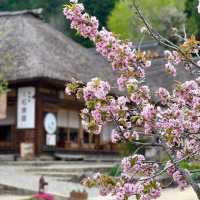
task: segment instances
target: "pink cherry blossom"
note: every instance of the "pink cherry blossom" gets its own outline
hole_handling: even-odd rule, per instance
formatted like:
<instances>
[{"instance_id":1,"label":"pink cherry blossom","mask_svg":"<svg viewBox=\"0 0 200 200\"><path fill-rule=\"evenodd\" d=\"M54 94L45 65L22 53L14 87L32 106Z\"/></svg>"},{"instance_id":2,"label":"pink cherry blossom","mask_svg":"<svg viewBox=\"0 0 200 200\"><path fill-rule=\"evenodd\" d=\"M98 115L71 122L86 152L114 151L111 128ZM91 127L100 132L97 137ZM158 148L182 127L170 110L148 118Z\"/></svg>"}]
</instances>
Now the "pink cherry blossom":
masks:
<instances>
[{"instance_id":1,"label":"pink cherry blossom","mask_svg":"<svg viewBox=\"0 0 200 200\"><path fill-rule=\"evenodd\" d=\"M170 93L164 88L159 88L156 92L156 96L160 98L159 99L163 105L167 105L165 104L169 103L170 99Z\"/></svg>"},{"instance_id":2,"label":"pink cherry blossom","mask_svg":"<svg viewBox=\"0 0 200 200\"><path fill-rule=\"evenodd\" d=\"M151 66L151 62L146 53L138 50L134 47L133 43L119 39L116 35L104 28L99 31L99 23L95 16L91 16L85 12L84 6L76 0L72 0L64 9L64 14L71 24L71 28L75 29L80 35L91 40L95 44L96 50L100 54L111 64L113 70L117 75L117 85L119 90L123 91L123 95L111 95L111 87L109 83L99 78L94 78L86 84L77 81L67 84L65 91L68 95L73 95L85 102L85 107L81 112L81 116L84 128L92 134L100 134L104 126L108 123L113 123L115 126L111 133L111 143L123 143L127 142L132 143L137 147L144 144L136 140L141 139L149 139L155 136L155 142L144 142L147 146L152 145L165 150L170 155L164 169L154 161L147 160L144 155L136 154L122 158L120 167L123 173L116 178L97 173L91 178L86 178L84 182L90 187L100 187L100 194L104 196L110 195L114 196L116 200L127 200L135 195L138 200L152 200L158 198L161 193L161 187L156 178L161 172L166 172L182 190L190 183L184 173L184 169L180 169L179 163L182 159L187 161L200 155L199 135L200 129L200 77L195 80L183 82L176 82L174 89L170 92L164 88L160 88L154 93L148 86L143 84L147 68ZM164 52L166 61L165 68L166 72L176 77L176 66L182 62L186 68L191 68L184 56L177 51L170 51L168 50ZM198 44L190 50L192 53L198 53ZM197 9L200 10L200 5ZM135 177L139 178L136 181Z\"/></svg>"},{"instance_id":3,"label":"pink cherry blossom","mask_svg":"<svg viewBox=\"0 0 200 200\"><path fill-rule=\"evenodd\" d=\"M121 138L118 132L114 129L113 128L111 135L111 139L112 143L117 143Z\"/></svg>"},{"instance_id":4,"label":"pink cherry blossom","mask_svg":"<svg viewBox=\"0 0 200 200\"><path fill-rule=\"evenodd\" d=\"M176 76L176 70L173 64L169 62L165 64L165 71L173 76Z\"/></svg>"}]
</instances>

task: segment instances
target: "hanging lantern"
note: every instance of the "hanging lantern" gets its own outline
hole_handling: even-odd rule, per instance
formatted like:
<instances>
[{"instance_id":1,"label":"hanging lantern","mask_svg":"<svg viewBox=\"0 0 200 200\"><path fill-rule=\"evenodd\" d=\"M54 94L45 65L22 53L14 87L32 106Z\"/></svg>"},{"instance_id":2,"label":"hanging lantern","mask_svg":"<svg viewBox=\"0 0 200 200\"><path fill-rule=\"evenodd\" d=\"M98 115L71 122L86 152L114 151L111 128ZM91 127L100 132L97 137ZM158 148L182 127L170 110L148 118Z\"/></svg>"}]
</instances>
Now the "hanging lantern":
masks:
<instances>
[{"instance_id":1,"label":"hanging lantern","mask_svg":"<svg viewBox=\"0 0 200 200\"><path fill-rule=\"evenodd\" d=\"M0 120L3 119L5 119L7 116L7 92L2 92L4 93L0 94Z\"/></svg>"}]
</instances>

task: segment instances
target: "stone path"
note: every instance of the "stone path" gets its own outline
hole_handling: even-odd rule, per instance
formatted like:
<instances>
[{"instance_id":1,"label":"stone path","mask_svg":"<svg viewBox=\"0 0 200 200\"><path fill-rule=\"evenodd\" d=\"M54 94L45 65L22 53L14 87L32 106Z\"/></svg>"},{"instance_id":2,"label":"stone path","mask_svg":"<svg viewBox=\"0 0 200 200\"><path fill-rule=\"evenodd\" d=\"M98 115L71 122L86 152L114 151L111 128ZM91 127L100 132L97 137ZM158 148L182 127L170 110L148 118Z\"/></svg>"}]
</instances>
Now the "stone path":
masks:
<instances>
[{"instance_id":1,"label":"stone path","mask_svg":"<svg viewBox=\"0 0 200 200\"><path fill-rule=\"evenodd\" d=\"M28 198L28 196L16 196L10 195L6 195L4 196L0 196L0 199L3 200L24 200Z\"/></svg>"},{"instance_id":2,"label":"stone path","mask_svg":"<svg viewBox=\"0 0 200 200\"><path fill-rule=\"evenodd\" d=\"M37 192L38 190L38 181L40 177L40 175L36 175L30 172L25 171L31 168L32 171L33 167L34 166L2 166L4 165L0 166L0 184L2 184L13 187L20 188ZM96 200L97 194L98 196L98 190L96 189L86 189L80 184L76 183L69 182L63 181L58 180L56 177L45 177L45 180L50 184L46 187L46 191L55 195L66 197L69 197L72 190L80 191L84 191L85 190L88 192L89 196L89 200L93 200L94 199ZM71 169L75 169L79 167L80 169L80 165L78 166L72 165L74 166L68 166ZM89 164L88 167L92 167L92 164ZM58 164L58 168L61 168L60 164L59 166ZM54 166L55 170L57 166ZM67 168L67 166L64 166L64 168Z\"/></svg>"}]
</instances>

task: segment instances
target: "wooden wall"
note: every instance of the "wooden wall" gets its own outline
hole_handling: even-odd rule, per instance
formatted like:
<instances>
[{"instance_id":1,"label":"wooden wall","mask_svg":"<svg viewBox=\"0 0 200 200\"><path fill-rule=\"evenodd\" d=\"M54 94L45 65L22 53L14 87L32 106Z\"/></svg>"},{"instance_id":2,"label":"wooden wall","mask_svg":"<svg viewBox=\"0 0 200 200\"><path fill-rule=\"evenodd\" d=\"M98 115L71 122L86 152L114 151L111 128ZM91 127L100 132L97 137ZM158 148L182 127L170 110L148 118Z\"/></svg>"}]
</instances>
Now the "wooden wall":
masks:
<instances>
[{"instance_id":1,"label":"wooden wall","mask_svg":"<svg viewBox=\"0 0 200 200\"><path fill-rule=\"evenodd\" d=\"M83 107L83 102L78 101L74 98L63 93L64 89L64 83L62 86L52 83L50 84L41 80L37 81L25 82L22 84L15 84L15 86L11 91L8 97L8 105L14 105L17 111L17 87L26 86L36 86L36 125L34 129L16 129L16 121L12 128L12 142L9 144L0 144L0 151L5 148L16 151L15 152L19 153L20 149L20 143L24 142L25 143L34 143L34 149L36 156L42 153L44 149L48 151L48 148L50 151L55 150L60 150L56 147L47 147L45 143L45 136L46 134L43 126L44 114L50 112L57 113L59 109L75 110L79 112ZM116 152L116 147L108 143L102 143L99 136L95 136L95 144L83 144L83 129L81 125L80 127L77 146L72 144L62 150L80 152ZM17 112L15 118L17 119Z\"/></svg>"}]
</instances>

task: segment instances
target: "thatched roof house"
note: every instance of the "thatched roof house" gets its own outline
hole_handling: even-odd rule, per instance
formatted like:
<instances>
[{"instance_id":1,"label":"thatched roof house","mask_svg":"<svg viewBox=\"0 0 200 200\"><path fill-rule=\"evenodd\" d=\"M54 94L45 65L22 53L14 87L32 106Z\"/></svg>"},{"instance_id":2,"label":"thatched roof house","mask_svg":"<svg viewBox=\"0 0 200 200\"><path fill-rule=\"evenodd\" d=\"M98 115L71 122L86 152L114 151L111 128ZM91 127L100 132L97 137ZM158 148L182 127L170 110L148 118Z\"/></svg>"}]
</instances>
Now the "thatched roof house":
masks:
<instances>
[{"instance_id":1,"label":"thatched roof house","mask_svg":"<svg viewBox=\"0 0 200 200\"><path fill-rule=\"evenodd\" d=\"M6 69L6 76L8 80L12 80L39 78L47 78L65 81L70 81L73 77L85 81L87 81L95 76L99 76L104 79L108 77L114 80L112 71L106 62L101 57L94 54L89 50L76 43L66 36L53 28L36 17L34 12L30 12L26 12L6 13L0 13L0 70L4 71L5 67L9 65L10 69Z\"/></svg>"},{"instance_id":2,"label":"thatched roof house","mask_svg":"<svg viewBox=\"0 0 200 200\"><path fill-rule=\"evenodd\" d=\"M31 11L7 12L0 12L0 71L6 74L6 78L11 81L32 79L35 78L46 78L64 81L71 81L72 77L86 82L93 77L100 77L105 80L107 79L113 83L115 79L115 77L110 66L103 58L92 51L83 47L53 28L39 19L38 14L40 14L40 10L35 10ZM164 63L162 59L155 59L147 75L147 82L154 88L160 85L164 86L165 85L170 88L173 82L172 78L167 76L163 73L164 69ZM178 72L177 80L187 80L193 77L184 71L182 66L180 66ZM147 49L153 49L158 50L156 42L149 45L145 43L144 48Z\"/></svg>"},{"instance_id":3,"label":"thatched roof house","mask_svg":"<svg viewBox=\"0 0 200 200\"><path fill-rule=\"evenodd\" d=\"M86 82L95 77L99 77L110 82L114 85L116 79L110 65L100 56L93 51L83 47L39 19L38 14L41 13L37 10L32 11L8 12L0 13L0 73L4 74L9 82L10 91L8 94L8 107L7 118L0 121L0 150L18 152L23 152L22 144L32 144L34 148L27 148L33 150L37 154L47 151L55 151L64 150L67 152L106 152L110 153L116 151L115 147L109 142L110 127L106 127L103 139L99 136L93 136L84 131L80 121L79 112L82 107L82 103L64 94L64 82L70 81L74 78ZM159 86L166 86L170 89L174 79L164 75L163 63L162 59L155 59L147 75L147 81L153 89ZM181 81L191 79L190 75L184 72L183 67L179 66L177 79Z\"/></svg>"},{"instance_id":4,"label":"thatched roof house","mask_svg":"<svg viewBox=\"0 0 200 200\"><path fill-rule=\"evenodd\" d=\"M74 78L86 82L96 76L113 81L115 79L111 68L107 62L101 57L76 43L66 36L40 20L38 16L38 10L34 11L6 12L0 13L0 72L5 76L9 83L10 92L8 94L8 107L7 118L0 121L0 150L5 151L23 152L22 144L32 144L31 149L37 154L47 151L51 151L64 150L68 152L103 152L107 151L110 152L114 151L108 141L104 141L98 136L92 136L82 129L79 113L83 103L75 101L75 99L64 94L65 82L70 81Z\"/></svg>"}]
</instances>

